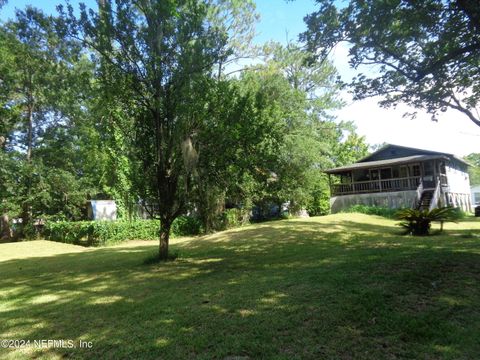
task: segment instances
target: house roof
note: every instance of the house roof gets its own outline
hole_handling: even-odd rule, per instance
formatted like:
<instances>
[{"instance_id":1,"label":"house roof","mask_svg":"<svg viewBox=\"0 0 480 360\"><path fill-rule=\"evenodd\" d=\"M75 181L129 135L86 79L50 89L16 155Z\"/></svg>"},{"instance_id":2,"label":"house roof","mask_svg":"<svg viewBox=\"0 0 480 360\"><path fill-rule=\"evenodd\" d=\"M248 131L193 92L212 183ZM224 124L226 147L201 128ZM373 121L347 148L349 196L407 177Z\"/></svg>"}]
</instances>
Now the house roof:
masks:
<instances>
[{"instance_id":1,"label":"house roof","mask_svg":"<svg viewBox=\"0 0 480 360\"><path fill-rule=\"evenodd\" d=\"M454 159L468 166L471 166L466 161L452 154L433 151L391 144L387 144L369 155L361 159L356 163L327 170L324 172L331 174L357 169L368 168L375 168L393 165L396 165L414 162L424 161L434 159L441 159L450 160ZM393 158L370 161L368 159L375 158L377 154L382 153L389 148L393 148L396 150L403 150L400 152L411 153L413 152L418 154L400 157L393 157Z\"/></svg>"},{"instance_id":2,"label":"house roof","mask_svg":"<svg viewBox=\"0 0 480 360\"><path fill-rule=\"evenodd\" d=\"M376 168L388 166L393 165L397 165L415 162L417 162L435 159L444 159L448 161L449 157L443 154L436 155L417 155L398 158L365 162L359 162L349 165L335 168L324 171L330 174L339 173L351 170L369 168Z\"/></svg>"},{"instance_id":3,"label":"house roof","mask_svg":"<svg viewBox=\"0 0 480 360\"><path fill-rule=\"evenodd\" d=\"M366 162L377 154L391 147L401 149L414 151L419 153L419 155L443 155L451 159L455 159L464 164L468 166L472 165L461 158L453 154L449 153L439 152L435 151L416 148L403 146L394 144L386 144L380 148L372 153L361 159L357 162Z\"/></svg>"}]
</instances>

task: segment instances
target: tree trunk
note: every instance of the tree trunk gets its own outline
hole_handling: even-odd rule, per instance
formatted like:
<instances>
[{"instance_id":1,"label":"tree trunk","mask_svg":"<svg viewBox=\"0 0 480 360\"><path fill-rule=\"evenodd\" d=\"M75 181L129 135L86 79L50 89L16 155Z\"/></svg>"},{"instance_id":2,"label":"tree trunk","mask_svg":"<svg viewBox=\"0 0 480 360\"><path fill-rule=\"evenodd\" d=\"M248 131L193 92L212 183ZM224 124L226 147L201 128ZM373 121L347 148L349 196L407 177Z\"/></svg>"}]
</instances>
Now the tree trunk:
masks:
<instances>
[{"instance_id":1,"label":"tree trunk","mask_svg":"<svg viewBox=\"0 0 480 360\"><path fill-rule=\"evenodd\" d=\"M159 259L164 261L168 260L169 250L169 238L171 226L171 220L169 219L167 220L161 220L160 229L160 233L159 254Z\"/></svg>"},{"instance_id":2,"label":"tree trunk","mask_svg":"<svg viewBox=\"0 0 480 360\"><path fill-rule=\"evenodd\" d=\"M11 240L13 236L9 223L9 218L7 214L4 214L0 216L0 239L3 240Z\"/></svg>"},{"instance_id":3,"label":"tree trunk","mask_svg":"<svg viewBox=\"0 0 480 360\"><path fill-rule=\"evenodd\" d=\"M27 137L27 162L31 162L32 155L33 141L33 100L31 100L31 102L28 107L27 114L28 112L27 118L28 116Z\"/></svg>"},{"instance_id":4,"label":"tree trunk","mask_svg":"<svg viewBox=\"0 0 480 360\"><path fill-rule=\"evenodd\" d=\"M29 94L29 103L27 109L27 147L26 160L28 164L32 164L33 138L33 119L34 103L33 96ZM27 199L22 205L22 211L21 215L22 221L20 228L20 236L25 238L25 228L31 221L31 205ZM26 193L25 195L28 200L31 194L31 175L30 173L26 175Z\"/></svg>"}]
</instances>

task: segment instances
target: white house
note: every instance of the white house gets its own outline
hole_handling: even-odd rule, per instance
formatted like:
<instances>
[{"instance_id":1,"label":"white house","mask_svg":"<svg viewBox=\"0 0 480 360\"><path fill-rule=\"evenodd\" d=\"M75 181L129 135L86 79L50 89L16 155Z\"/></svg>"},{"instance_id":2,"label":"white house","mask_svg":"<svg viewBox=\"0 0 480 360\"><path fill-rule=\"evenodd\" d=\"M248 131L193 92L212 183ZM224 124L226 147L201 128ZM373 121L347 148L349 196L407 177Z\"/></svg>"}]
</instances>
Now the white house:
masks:
<instances>
[{"instance_id":1,"label":"white house","mask_svg":"<svg viewBox=\"0 0 480 360\"><path fill-rule=\"evenodd\" d=\"M465 211L472 211L472 204L468 171L469 164L455 155L395 145L386 145L377 151L353 164L332 169L326 171L330 178L331 198L330 202L332 212L337 212L356 204L394 208L407 208L432 209L436 207L449 205L460 208Z\"/></svg>"}]
</instances>

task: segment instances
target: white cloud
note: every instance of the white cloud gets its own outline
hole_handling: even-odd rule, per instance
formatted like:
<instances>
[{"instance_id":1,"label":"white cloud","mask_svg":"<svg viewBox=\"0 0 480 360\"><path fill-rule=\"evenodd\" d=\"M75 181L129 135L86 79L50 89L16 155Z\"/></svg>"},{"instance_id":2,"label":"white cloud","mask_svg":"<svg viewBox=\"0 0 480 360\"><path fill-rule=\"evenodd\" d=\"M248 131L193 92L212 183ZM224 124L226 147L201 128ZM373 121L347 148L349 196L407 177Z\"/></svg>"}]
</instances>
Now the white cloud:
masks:
<instances>
[{"instance_id":1,"label":"white cloud","mask_svg":"<svg viewBox=\"0 0 480 360\"><path fill-rule=\"evenodd\" d=\"M480 153L480 128L471 122L466 116L454 110L449 110L438 116L438 122L433 122L430 115L420 110L416 119L412 120L401 116L406 112L412 112L413 109L404 104L399 104L396 109L384 109L377 104L378 98L371 98L360 101L352 102L337 113L338 120L351 120L356 124L359 134L364 135L369 143L376 144L385 142L400 145L452 153L462 156L475 152Z\"/></svg>"}]
</instances>

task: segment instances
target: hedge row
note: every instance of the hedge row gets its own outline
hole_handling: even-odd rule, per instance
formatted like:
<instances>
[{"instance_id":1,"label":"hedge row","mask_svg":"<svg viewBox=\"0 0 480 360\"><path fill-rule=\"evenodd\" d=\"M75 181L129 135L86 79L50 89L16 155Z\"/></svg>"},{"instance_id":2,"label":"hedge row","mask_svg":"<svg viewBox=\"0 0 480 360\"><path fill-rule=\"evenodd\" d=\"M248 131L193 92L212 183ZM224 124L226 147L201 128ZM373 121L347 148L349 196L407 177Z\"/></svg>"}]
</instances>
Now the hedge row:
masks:
<instances>
[{"instance_id":1,"label":"hedge row","mask_svg":"<svg viewBox=\"0 0 480 360\"><path fill-rule=\"evenodd\" d=\"M158 239L159 235L160 222L157 220L138 220L134 221L83 221L71 222L67 221L59 222L46 222L43 232L43 236L47 239L54 241L72 244L88 246L104 246L113 245L128 240L149 240ZM197 219L190 217L184 216L176 219L172 225L171 232L171 237L193 235L199 234L201 230L200 223Z\"/></svg>"}]
</instances>

